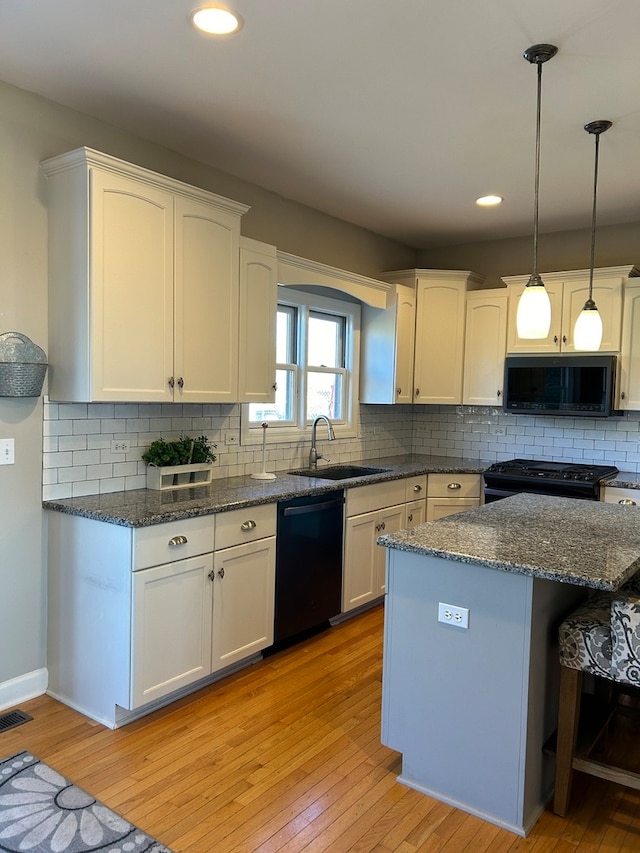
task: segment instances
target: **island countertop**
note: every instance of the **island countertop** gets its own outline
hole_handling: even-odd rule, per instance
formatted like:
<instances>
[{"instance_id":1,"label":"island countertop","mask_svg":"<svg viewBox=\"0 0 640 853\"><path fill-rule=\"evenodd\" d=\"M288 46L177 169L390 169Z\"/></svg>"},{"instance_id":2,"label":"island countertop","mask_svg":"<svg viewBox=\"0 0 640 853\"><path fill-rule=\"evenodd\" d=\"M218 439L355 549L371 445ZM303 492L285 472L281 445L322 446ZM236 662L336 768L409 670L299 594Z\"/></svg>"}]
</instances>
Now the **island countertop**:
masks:
<instances>
[{"instance_id":1,"label":"island countertop","mask_svg":"<svg viewBox=\"0 0 640 853\"><path fill-rule=\"evenodd\" d=\"M640 526L637 515L624 506L577 499L519 494L463 513L380 537L377 542L390 548L437 556L464 563L475 563L506 572L514 572L566 583L604 590L618 590L640 567Z\"/></svg>"}]
</instances>

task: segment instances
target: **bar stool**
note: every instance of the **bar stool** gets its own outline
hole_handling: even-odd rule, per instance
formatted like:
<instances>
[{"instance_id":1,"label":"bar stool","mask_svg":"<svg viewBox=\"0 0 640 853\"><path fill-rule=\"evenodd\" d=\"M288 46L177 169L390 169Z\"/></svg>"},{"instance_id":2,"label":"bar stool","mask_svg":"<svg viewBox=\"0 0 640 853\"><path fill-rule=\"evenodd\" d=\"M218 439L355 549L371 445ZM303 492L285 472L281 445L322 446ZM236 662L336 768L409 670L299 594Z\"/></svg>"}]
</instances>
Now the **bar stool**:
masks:
<instances>
[{"instance_id":1,"label":"bar stool","mask_svg":"<svg viewBox=\"0 0 640 853\"><path fill-rule=\"evenodd\" d=\"M560 670L560 692L557 736L555 789L553 811L560 816L565 816L568 808L573 770L613 781L640 790L640 775L623 768L591 759L590 753L606 731L617 705L618 694L625 691L617 685L640 687L640 578L635 578L616 592L598 592L578 608L561 624L559 631ZM611 699L602 725L582 752L576 750L582 695L583 677L586 672L609 683Z\"/></svg>"}]
</instances>

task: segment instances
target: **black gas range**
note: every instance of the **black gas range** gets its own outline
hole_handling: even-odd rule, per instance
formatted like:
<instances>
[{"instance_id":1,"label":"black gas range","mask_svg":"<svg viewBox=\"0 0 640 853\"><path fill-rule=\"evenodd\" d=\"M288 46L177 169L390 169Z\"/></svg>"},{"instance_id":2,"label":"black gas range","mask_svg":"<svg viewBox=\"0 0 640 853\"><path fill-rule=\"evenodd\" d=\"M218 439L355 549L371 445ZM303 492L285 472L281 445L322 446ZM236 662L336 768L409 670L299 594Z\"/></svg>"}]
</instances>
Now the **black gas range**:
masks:
<instances>
[{"instance_id":1,"label":"black gas range","mask_svg":"<svg viewBox=\"0 0 640 853\"><path fill-rule=\"evenodd\" d=\"M598 501L601 481L615 476L619 470L614 466L542 461L525 459L514 459L507 461L494 463L484 472L485 488L485 504L521 492L546 495L561 496Z\"/></svg>"}]
</instances>

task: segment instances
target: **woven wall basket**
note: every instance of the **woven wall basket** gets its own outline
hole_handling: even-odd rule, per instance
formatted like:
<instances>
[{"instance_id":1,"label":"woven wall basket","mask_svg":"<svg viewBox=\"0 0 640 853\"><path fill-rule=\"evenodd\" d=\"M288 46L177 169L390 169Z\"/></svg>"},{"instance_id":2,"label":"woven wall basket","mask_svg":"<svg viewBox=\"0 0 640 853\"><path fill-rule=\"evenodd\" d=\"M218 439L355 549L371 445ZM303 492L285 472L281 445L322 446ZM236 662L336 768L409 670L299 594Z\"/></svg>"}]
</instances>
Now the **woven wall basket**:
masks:
<instances>
[{"instance_id":1,"label":"woven wall basket","mask_svg":"<svg viewBox=\"0 0 640 853\"><path fill-rule=\"evenodd\" d=\"M47 368L47 358L45 352L31 341L27 336L17 332L7 332L0 335L0 397L36 397L40 396Z\"/></svg>"}]
</instances>

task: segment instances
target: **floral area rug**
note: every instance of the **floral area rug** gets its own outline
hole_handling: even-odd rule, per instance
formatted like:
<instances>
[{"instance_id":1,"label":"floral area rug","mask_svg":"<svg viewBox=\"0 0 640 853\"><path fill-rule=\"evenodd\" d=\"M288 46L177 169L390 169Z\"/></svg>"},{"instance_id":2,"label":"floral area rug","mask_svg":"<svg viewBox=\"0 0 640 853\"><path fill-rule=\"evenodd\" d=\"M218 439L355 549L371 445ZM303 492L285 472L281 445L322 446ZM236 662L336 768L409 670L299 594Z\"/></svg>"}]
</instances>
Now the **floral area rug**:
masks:
<instances>
[{"instance_id":1,"label":"floral area rug","mask_svg":"<svg viewBox=\"0 0 640 853\"><path fill-rule=\"evenodd\" d=\"M105 853L172 853L172 851L127 821L28 752L24 751L0 761L0 850L16 853L89 853L96 850Z\"/></svg>"}]
</instances>

